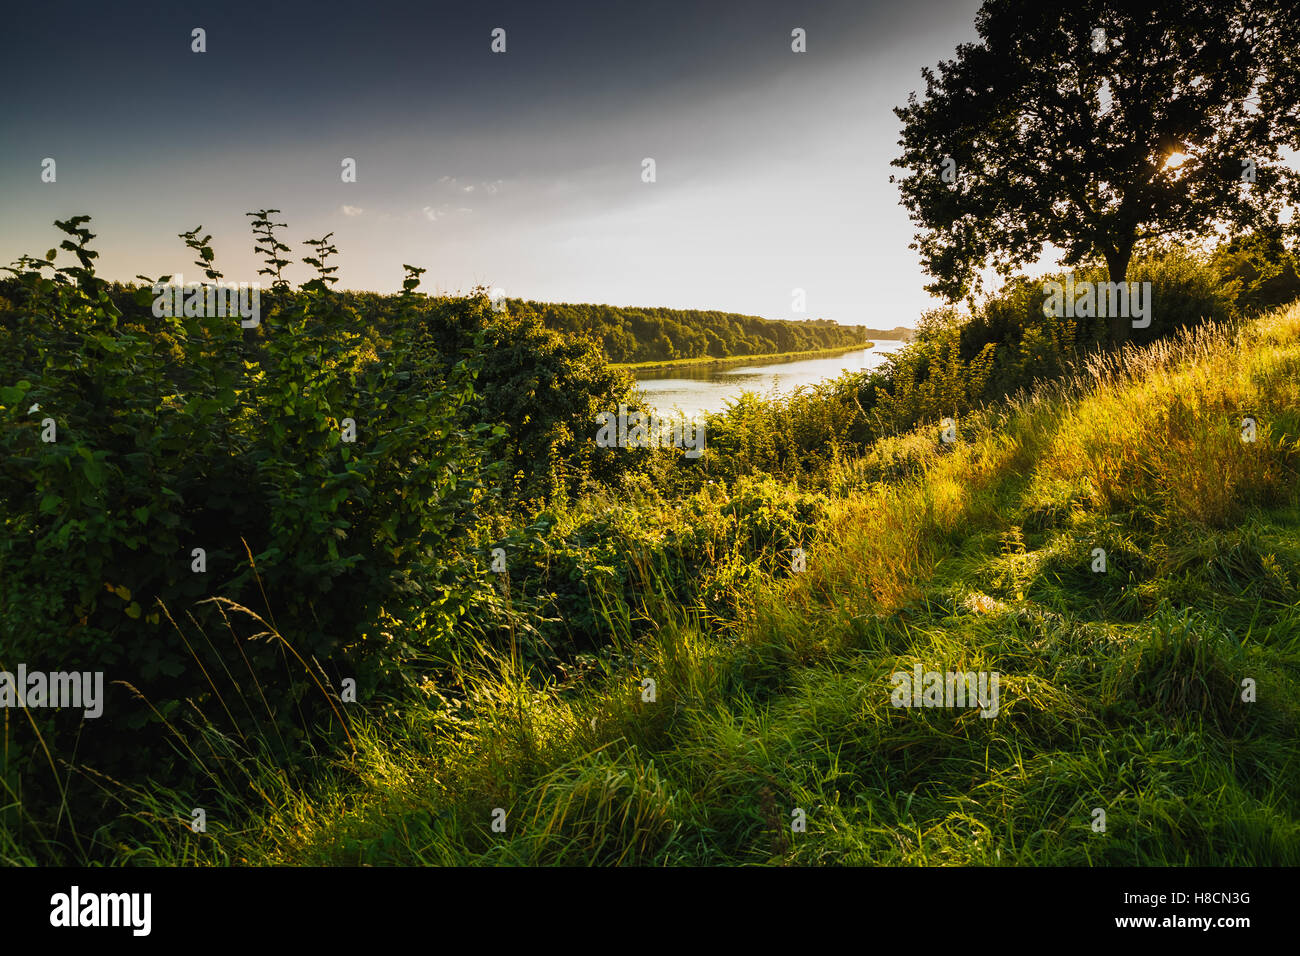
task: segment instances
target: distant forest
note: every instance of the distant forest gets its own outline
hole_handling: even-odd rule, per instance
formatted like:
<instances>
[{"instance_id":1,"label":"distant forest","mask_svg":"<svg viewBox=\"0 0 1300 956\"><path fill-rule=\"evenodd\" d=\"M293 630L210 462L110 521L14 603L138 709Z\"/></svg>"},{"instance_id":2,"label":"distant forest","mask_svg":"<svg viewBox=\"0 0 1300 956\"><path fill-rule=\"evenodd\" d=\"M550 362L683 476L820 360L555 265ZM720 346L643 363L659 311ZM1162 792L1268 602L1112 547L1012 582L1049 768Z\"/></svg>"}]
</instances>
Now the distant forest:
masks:
<instances>
[{"instance_id":1,"label":"distant forest","mask_svg":"<svg viewBox=\"0 0 1300 956\"><path fill-rule=\"evenodd\" d=\"M538 317L546 327L565 333L585 335L600 343L611 363L631 363L707 357L795 352L851 346L868 340L873 331L863 326L844 326L827 319L775 320L726 312L581 304L552 303L507 299L507 307L512 314Z\"/></svg>"}]
</instances>

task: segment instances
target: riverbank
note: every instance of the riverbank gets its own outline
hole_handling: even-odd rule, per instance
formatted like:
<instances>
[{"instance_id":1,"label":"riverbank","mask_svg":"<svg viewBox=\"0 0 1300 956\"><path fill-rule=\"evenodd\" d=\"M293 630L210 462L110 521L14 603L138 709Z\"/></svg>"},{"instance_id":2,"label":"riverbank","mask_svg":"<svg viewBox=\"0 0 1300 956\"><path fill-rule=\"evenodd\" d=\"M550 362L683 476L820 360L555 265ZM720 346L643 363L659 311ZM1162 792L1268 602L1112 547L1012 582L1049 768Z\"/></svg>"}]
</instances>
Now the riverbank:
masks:
<instances>
[{"instance_id":1,"label":"riverbank","mask_svg":"<svg viewBox=\"0 0 1300 956\"><path fill-rule=\"evenodd\" d=\"M751 354L718 358L710 356L697 357L688 359L631 363L611 363L608 368L632 372L664 371L687 368L722 367L732 365L744 365L758 360L765 361L787 361L835 356L848 352L869 349L875 346L875 342L867 341L862 343L829 349L776 353Z\"/></svg>"},{"instance_id":2,"label":"riverbank","mask_svg":"<svg viewBox=\"0 0 1300 956\"><path fill-rule=\"evenodd\" d=\"M1128 352L999 407L962 416L958 442L944 449L933 422L831 463L825 493L799 489L778 473L720 480L673 502L656 499L611 522L604 499L562 514L559 535L529 558L539 567L591 568L637 554L605 575L627 589L595 592L586 620L616 635L625 662L560 681L499 654L453 702L434 695L395 721L357 714L354 763L324 762L307 784L247 759L252 786L231 787L214 819L239 822L196 844L159 836L146 861L175 865L935 866L1294 866L1300 859L1297 721L1300 523L1291 468L1300 404L1300 305L1231 332L1221 328ZM1244 444L1229 409L1248 407L1277 430ZM736 458L754 442L733 432L709 454ZM1168 408L1179 409L1178 442L1169 442ZM522 548L511 557L514 580L525 579Z\"/></svg>"}]
</instances>

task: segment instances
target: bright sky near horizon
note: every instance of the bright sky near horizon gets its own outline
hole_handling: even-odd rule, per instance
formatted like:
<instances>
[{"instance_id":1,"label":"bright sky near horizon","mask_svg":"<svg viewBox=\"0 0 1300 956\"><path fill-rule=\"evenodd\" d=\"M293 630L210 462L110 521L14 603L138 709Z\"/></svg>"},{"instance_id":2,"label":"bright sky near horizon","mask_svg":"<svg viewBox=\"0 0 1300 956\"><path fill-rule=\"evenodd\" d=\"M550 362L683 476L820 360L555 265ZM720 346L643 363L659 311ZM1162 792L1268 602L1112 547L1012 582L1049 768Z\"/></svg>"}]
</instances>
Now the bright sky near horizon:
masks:
<instances>
[{"instance_id":1,"label":"bright sky near horizon","mask_svg":"<svg viewBox=\"0 0 1300 956\"><path fill-rule=\"evenodd\" d=\"M956 44L973 40L977 0L880 4L850 0L804 3L429 3L198 4L185 1L120 6L84 3L31 4L6 14L0 69L11 96L0 122L0 262L42 253L61 239L52 220L89 213L102 275L116 280L178 272L201 278L178 234L199 225L212 234L217 265L231 281L259 279L247 211L278 207L293 260L304 256L303 240L334 232L341 287L393 291L400 286L403 262L425 267L424 288L461 292L481 283L533 300L716 309L779 318L824 318L876 326L913 325L930 300L889 163L898 153L899 122L891 110L924 85L919 70L953 56ZM806 29L807 53L791 52L791 29ZM57 160L57 182L40 181L43 158ZM356 159L356 183L341 182L343 158ZM506 30L506 53L491 52L492 29ZM194 27L206 30L206 53L191 52ZM807 313L791 311L795 288L806 290ZM641 181L646 157L655 159L656 182ZM309 269L297 264L288 277L301 282Z\"/></svg>"},{"instance_id":2,"label":"bright sky near horizon","mask_svg":"<svg viewBox=\"0 0 1300 956\"><path fill-rule=\"evenodd\" d=\"M458 291L483 283L530 299L718 309L792 319L792 289L806 290L807 316L878 325L912 324L930 301L891 174L900 125L890 109L923 85L919 72L973 37L974 1L916 5L827 2L808 4L489 4L473 10L428 3L269 5L142 4L125 9L54 3L17 11L0 49L5 88L23 92L0 119L0 261L57 245L53 219L90 213L103 275L118 279L196 270L177 233L203 224L227 279L257 279L247 210L273 206L297 260L304 240L334 231L342 287L394 291L406 262L426 267L425 287ZM207 53L191 52L191 28L205 28ZM790 31L807 30L807 53L791 52ZM506 53L491 53L491 30L506 29ZM39 179L44 157L57 160L57 182ZM357 160L357 182L341 182L343 158ZM645 157L656 160L656 182L641 181Z\"/></svg>"}]
</instances>

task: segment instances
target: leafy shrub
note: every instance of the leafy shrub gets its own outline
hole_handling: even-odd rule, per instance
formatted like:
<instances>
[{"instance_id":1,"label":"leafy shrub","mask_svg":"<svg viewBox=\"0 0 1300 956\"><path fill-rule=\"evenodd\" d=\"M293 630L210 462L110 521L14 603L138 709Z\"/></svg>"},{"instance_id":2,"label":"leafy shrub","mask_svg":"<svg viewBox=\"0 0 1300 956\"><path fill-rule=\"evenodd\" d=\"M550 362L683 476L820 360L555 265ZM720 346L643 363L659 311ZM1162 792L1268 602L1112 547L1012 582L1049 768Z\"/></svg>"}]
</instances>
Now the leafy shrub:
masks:
<instances>
[{"instance_id":1,"label":"leafy shrub","mask_svg":"<svg viewBox=\"0 0 1300 956\"><path fill-rule=\"evenodd\" d=\"M1295 254L1285 247L1279 230L1246 234L1221 245L1211 257L1210 263L1227 291L1233 295L1236 307L1242 314L1255 314L1300 299L1300 265Z\"/></svg>"},{"instance_id":2,"label":"leafy shrub","mask_svg":"<svg viewBox=\"0 0 1300 956\"><path fill-rule=\"evenodd\" d=\"M1036 279L1016 278L964 318L951 308L930 312L919 326L915 342L891 356L886 366L867 377L862 386L864 405L871 404L877 435L904 432L922 423L960 415L1043 382L1066 377L1083 356L1105 346L1107 320L1103 317L1059 317L1045 314L1045 281L1067 282L1066 273ZM1202 322L1224 322L1236 315L1233 295L1206 261L1179 247L1152 250L1135 260L1128 272L1128 281L1151 283L1150 327L1132 330L1135 345L1163 339ZM1107 283L1107 268L1099 264L1070 273L1074 282Z\"/></svg>"},{"instance_id":3,"label":"leafy shrub","mask_svg":"<svg viewBox=\"0 0 1300 956\"><path fill-rule=\"evenodd\" d=\"M314 242L318 275L292 296L274 286L257 329L242 330L237 317L153 317L150 290L142 288L129 315L114 303L109 286L95 276L86 216L59 223L78 265L54 267L55 252L18 261L0 348L0 494L4 534L0 541L0 642L6 667L25 661L32 669L105 671L107 681L128 680L152 705L111 684L103 718L88 722L77 745L103 770L166 769L139 730L174 716L188 698L201 707L214 690L208 672L250 669L273 722L290 727L320 709L307 661L333 679L356 677L361 695L395 685L430 644L446 638L474 594L454 575L460 551L494 478L485 460L505 430L476 420L473 384L483 359L481 335L453 361L433 365L434 343L419 322L396 322L377 350L356 313L330 290L329 237ZM200 640L225 616L241 640L272 628L292 643L292 656L274 640L218 650ZM47 743L70 743L78 714L60 714ZM259 612L267 623L227 612L204 600L218 595ZM411 281L397 306L399 315L413 311L418 299ZM200 244L202 265L213 279L211 252ZM244 707L235 727L261 720ZM355 424L356 443L342 440L349 424Z\"/></svg>"}]
</instances>

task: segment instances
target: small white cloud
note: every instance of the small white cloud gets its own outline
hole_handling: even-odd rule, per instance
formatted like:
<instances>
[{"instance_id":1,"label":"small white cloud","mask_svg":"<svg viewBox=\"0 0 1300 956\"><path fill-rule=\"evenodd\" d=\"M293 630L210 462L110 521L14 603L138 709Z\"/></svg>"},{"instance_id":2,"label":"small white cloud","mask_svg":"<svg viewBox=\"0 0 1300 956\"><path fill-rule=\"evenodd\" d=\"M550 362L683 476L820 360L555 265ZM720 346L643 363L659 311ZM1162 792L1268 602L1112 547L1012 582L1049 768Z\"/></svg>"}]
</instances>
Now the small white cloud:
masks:
<instances>
[{"instance_id":1,"label":"small white cloud","mask_svg":"<svg viewBox=\"0 0 1300 956\"><path fill-rule=\"evenodd\" d=\"M472 209L465 207L453 207L445 204L437 206L424 206L421 211L426 218L431 222L441 220L452 214L467 214L472 213Z\"/></svg>"},{"instance_id":2,"label":"small white cloud","mask_svg":"<svg viewBox=\"0 0 1300 956\"><path fill-rule=\"evenodd\" d=\"M363 212L363 208L344 204L341 208L342 213L346 216L351 217L360 216Z\"/></svg>"},{"instance_id":3,"label":"small white cloud","mask_svg":"<svg viewBox=\"0 0 1300 956\"><path fill-rule=\"evenodd\" d=\"M462 187L462 191L466 193L471 193L475 190L475 186L473 184Z\"/></svg>"}]
</instances>

